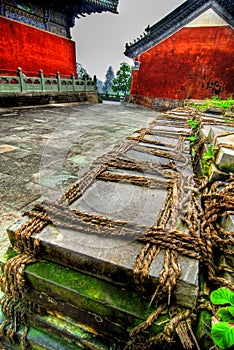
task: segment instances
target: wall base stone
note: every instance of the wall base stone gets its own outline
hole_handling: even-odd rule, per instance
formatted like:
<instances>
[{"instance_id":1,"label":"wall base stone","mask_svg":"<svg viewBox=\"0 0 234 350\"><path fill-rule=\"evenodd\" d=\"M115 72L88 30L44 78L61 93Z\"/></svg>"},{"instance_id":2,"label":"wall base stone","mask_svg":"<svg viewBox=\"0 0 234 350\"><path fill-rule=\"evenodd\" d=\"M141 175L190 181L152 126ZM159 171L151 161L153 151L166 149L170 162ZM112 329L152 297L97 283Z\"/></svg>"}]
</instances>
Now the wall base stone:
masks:
<instances>
[{"instance_id":1,"label":"wall base stone","mask_svg":"<svg viewBox=\"0 0 234 350\"><path fill-rule=\"evenodd\" d=\"M143 96L131 95L130 98L130 102L137 104L139 104L150 108L160 112L184 106L184 100L175 99L167 98L158 98L147 96Z\"/></svg>"},{"instance_id":2,"label":"wall base stone","mask_svg":"<svg viewBox=\"0 0 234 350\"><path fill-rule=\"evenodd\" d=\"M47 104L60 103L85 102L96 103L98 102L98 96L97 92L62 92L58 93L52 92L37 93L6 93L0 95L0 107L11 107L43 105Z\"/></svg>"}]
</instances>

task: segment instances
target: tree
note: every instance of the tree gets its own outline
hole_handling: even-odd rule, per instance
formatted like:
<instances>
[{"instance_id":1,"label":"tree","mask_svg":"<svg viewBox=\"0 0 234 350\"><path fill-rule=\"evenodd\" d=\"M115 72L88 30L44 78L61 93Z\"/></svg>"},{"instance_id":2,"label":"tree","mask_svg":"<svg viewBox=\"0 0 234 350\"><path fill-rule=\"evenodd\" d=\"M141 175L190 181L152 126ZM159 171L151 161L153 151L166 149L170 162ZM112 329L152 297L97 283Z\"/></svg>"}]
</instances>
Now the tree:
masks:
<instances>
[{"instance_id":1,"label":"tree","mask_svg":"<svg viewBox=\"0 0 234 350\"><path fill-rule=\"evenodd\" d=\"M104 83L99 79L97 79L97 84L98 92L100 93L104 93Z\"/></svg>"},{"instance_id":2,"label":"tree","mask_svg":"<svg viewBox=\"0 0 234 350\"><path fill-rule=\"evenodd\" d=\"M84 77L85 75L86 77L91 79L91 78L88 73L86 69L79 63L77 61L76 66L76 72L78 79L83 79Z\"/></svg>"},{"instance_id":3,"label":"tree","mask_svg":"<svg viewBox=\"0 0 234 350\"><path fill-rule=\"evenodd\" d=\"M106 79L104 83L104 89L103 89L105 93L110 93L112 92L112 88L114 77L114 73L113 68L114 67L110 66L107 71L106 75Z\"/></svg>"},{"instance_id":4,"label":"tree","mask_svg":"<svg viewBox=\"0 0 234 350\"><path fill-rule=\"evenodd\" d=\"M130 90L131 80L132 71L132 67L130 66L125 62L124 62L120 64L120 67L116 74L116 78L113 81L113 85L112 87L114 92L117 92L118 94L122 94L124 95L129 94Z\"/></svg>"}]
</instances>

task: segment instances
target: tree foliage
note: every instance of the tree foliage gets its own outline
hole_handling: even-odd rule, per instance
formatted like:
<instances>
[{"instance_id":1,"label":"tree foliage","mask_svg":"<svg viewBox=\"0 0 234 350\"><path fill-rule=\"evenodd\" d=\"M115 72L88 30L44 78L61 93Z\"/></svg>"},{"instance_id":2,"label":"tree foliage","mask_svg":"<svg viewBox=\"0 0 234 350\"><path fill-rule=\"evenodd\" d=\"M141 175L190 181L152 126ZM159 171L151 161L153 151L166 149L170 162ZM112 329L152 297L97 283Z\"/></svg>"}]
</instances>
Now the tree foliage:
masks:
<instances>
[{"instance_id":1,"label":"tree foliage","mask_svg":"<svg viewBox=\"0 0 234 350\"><path fill-rule=\"evenodd\" d=\"M88 73L86 69L79 63L77 61L76 66L76 72L78 79L83 79L85 75L87 78L91 78Z\"/></svg>"},{"instance_id":2,"label":"tree foliage","mask_svg":"<svg viewBox=\"0 0 234 350\"><path fill-rule=\"evenodd\" d=\"M112 91L112 87L115 74L114 76L114 73L113 68L114 67L110 66L109 67L106 74L104 85L104 89L103 89L105 93L111 93Z\"/></svg>"},{"instance_id":3,"label":"tree foliage","mask_svg":"<svg viewBox=\"0 0 234 350\"><path fill-rule=\"evenodd\" d=\"M124 62L120 64L120 67L116 74L116 78L113 81L113 91L119 94L123 94L124 95L129 94L130 90L131 80L132 71L132 67L130 66L125 62Z\"/></svg>"},{"instance_id":4,"label":"tree foliage","mask_svg":"<svg viewBox=\"0 0 234 350\"><path fill-rule=\"evenodd\" d=\"M104 93L104 82L99 79L97 79L97 88L99 93Z\"/></svg>"}]
</instances>

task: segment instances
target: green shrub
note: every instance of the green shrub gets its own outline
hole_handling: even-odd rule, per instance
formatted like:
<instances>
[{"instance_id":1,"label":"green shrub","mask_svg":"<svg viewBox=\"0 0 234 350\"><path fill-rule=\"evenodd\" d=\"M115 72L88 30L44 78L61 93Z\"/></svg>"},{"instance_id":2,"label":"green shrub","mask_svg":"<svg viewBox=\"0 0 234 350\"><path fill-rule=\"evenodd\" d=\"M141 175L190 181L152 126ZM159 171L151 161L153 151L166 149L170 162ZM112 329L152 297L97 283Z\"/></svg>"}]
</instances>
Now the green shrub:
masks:
<instances>
[{"instance_id":1,"label":"green shrub","mask_svg":"<svg viewBox=\"0 0 234 350\"><path fill-rule=\"evenodd\" d=\"M234 293L230 290L226 288L220 288L212 292L210 298L212 303L216 305L225 305L218 309L218 315L220 319L220 322L216 323L212 326L211 333L213 341L217 345L222 349L226 349L231 348L234 344Z\"/></svg>"}]
</instances>

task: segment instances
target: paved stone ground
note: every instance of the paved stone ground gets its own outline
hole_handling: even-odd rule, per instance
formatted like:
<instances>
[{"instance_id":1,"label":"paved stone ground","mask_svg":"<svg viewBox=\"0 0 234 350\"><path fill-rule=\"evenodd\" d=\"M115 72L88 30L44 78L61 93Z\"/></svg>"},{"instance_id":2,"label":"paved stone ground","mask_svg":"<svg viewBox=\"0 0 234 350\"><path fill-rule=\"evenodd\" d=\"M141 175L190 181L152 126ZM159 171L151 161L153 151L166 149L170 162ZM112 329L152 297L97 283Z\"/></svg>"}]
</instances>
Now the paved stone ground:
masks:
<instances>
[{"instance_id":1,"label":"paved stone ground","mask_svg":"<svg viewBox=\"0 0 234 350\"><path fill-rule=\"evenodd\" d=\"M53 105L41 107L28 108L0 109L0 215L0 243L1 249L8 247L9 243L6 233L6 228L20 217L26 208L31 206L34 201L40 201L45 197L50 199L60 197L62 192L80 177L90 166L93 160L110 150L127 136L132 134L137 129L146 126L157 116L156 112L133 105L129 106L117 103L105 103L94 105L82 104Z\"/></svg>"}]
</instances>

